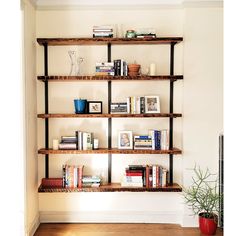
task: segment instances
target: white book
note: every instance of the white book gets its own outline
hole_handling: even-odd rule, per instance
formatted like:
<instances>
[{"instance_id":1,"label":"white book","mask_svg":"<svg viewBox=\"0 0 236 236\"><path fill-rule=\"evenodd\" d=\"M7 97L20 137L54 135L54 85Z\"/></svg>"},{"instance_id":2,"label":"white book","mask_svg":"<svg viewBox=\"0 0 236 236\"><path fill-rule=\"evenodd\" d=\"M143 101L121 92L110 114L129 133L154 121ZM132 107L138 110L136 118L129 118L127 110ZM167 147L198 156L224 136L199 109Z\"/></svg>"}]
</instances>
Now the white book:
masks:
<instances>
[{"instance_id":1,"label":"white book","mask_svg":"<svg viewBox=\"0 0 236 236\"><path fill-rule=\"evenodd\" d=\"M140 114L141 113L140 110L140 97L137 97L136 100L136 114Z\"/></svg>"},{"instance_id":2,"label":"white book","mask_svg":"<svg viewBox=\"0 0 236 236\"><path fill-rule=\"evenodd\" d=\"M169 134L168 130L161 130L161 150L169 150Z\"/></svg>"},{"instance_id":3,"label":"white book","mask_svg":"<svg viewBox=\"0 0 236 236\"><path fill-rule=\"evenodd\" d=\"M143 183L139 183L127 182L121 182L121 187L143 187Z\"/></svg>"},{"instance_id":4,"label":"white book","mask_svg":"<svg viewBox=\"0 0 236 236\"><path fill-rule=\"evenodd\" d=\"M127 176L126 175L125 182L140 183L143 181L142 176Z\"/></svg>"},{"instance_id":5,"label":"white book","mask_svg":"<svg viewBox=\"0 0 236 236\"><path fill-rule=\"evenodd\" d=\"M87 145L88 133L87 132L83 132L83 150L88 150Z\"/></svg>"},{"instance_id":6,"label":"white book","mask_svg":"<svg viewBox=\"0 0 236 236\"><path fill-rule=\"evenodd\" d=\"M152 184L153 182L153 186L154 188L157 187L156 182L156 172L157 166L155 165L152 166L152 172L153 180Z\"/></svg>"}]
</instances>

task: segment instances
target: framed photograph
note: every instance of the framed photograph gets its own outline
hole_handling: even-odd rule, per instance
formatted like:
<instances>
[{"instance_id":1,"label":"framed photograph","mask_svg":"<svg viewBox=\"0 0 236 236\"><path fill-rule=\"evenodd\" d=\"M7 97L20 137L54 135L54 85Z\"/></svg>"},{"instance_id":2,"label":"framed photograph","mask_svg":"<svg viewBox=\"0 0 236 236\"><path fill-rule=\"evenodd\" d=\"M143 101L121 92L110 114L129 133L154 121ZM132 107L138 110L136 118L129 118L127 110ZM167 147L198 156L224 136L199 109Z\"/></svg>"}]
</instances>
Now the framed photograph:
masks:
<instances>
[{"instance_id":1,"label":"framed photograph","mask_svg":"<svg viewBox=\"0 0 236 236\"><path fill-rule=\"evenodd\" d=\"M88 101L88 113L93 114L102 114L102 101Z\"/></svg>"},{"instance_id":2,"label":"framed photograph","mask_svg":"<svg viewBox=\"0 0 236 236\"><path fill-rule=\"evenodd\" d=\"M160 103L159 96L145 96L145 113L160 113Z\"/></svg>"},{"instance_id":3,"label":"framed photograph","mask_svg":"<svg viewBox=\"0 0 236 236\"><path fill-rule=\"evenodd\" d=\"M118 136L118 148L121 149L133 149L133 136L132 131L119 131Z\"/></svg>"}]
</instances>

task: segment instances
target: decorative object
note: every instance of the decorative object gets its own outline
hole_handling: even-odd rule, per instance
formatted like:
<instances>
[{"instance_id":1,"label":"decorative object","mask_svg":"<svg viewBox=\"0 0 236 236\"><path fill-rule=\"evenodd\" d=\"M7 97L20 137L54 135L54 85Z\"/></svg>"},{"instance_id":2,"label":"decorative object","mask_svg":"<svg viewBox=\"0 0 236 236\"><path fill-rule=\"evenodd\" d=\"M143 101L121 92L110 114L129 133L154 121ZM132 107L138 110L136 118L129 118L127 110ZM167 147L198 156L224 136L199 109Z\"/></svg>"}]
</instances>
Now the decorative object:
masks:
<instances>
[{"instance_id":1,"label":"decorative object","mask_svg":"<svg viewBox=\"0 0 236 236\"><path fill-rule=\"evenodd\" d=\"M156 75L156 65L153 63L150 64L150 68L149 72L150 76L152 76Z\"/></svg>"},{"instance_id":2,"label":"decorative object","mask_svg":"<svg viewBox=\"0 0 236 236\"><path fill-rule=\"evenodd\" d=\"M210 172L207 168L204 172L200 167L195 166L193 170L195 175L192 178L192 184L186 189L184 187L183 192L186 204L192 209L195 215L199 215L199 227L201 232L206 235L214 235L216 231L217 227L218 218L219 210L219 203L222 197L218 192L218 181L216 175L210 173Z\"/></svg>"},{"instance_id":3,"label":"decorative object","mask_svg":"<svg viewBox=\"0 0 236 236\"><path fill-rule=\"evenodd\" d=\"M94 139L93 141L94 149L98 149L99 147L99 140L98 139Z\"/></svg>"},{"instance_id":4,"label":"decorative object","mask_svg":"<svg viewBox=\"0 0 236 236\"><path fill-rule=\"evenodd\" d=\"M85 99L74 99L75 113L78 114L82 113L86 113L86 108L87 100Z\"/></svg>"},{"instance_id":5,"label":"decorative object","mask_svg":"<svg viewBox=\"0 0 236 236\"><path fill-rule=\"evenodd\" d=\"M76 75L79 76L83 75L83 71L82 68L84 67L81 66L84 61L84 58L82 57L78 57L77 60L77 71Z\"/></svg>"},{"instance_id":6,"label":"decorative object","mask_svg":"<svg viewBox=\"0 0 236 236\"><path fill-rule=\"evenodd\" d=\"M76 52L77 51L69 50L68 53L70 58L71 66L69 76L77 76L82 75L82 69L81 65L84 61L84 58L80 57L77 57Z\"/></svg>"},{"instance_id":7,"label":"decorative object","mask_svg":"<svg viewBox=\"0 0 236 236\"><path fill-rule=\"evenodd\" d=\"M131 76L135 76L139 75L140 67L140 65L138 64L128 64L128 75Z\"/></svg>"},{"instance_id":8,"label":"decorative object","mask_svg":"<svg viewBox=\"0 0 236 236\"><path fill-rule=\"evenodd\" d=\"M58 150L59 148L59 140L57 139L53 139L53 143L52 147L53 145L53 150Z\"/></svg>"},{"instance_id":9,"label":"decorative object","mask_svg":"<svg viewBox=\"0 0 236 236\"><path fill-rule=\"evenodd\" d=\"M135 38L136 36L136 34L134 30L127 30L126 33L126 38Z\"/></svg>"},{"instance_id":10,"label":"decorative object","mask_svg":"<svg viewBox=\"0 0 236 236\"><path fill-rule=\"evenodd\" d=\"M160 113L160 103L159 96L145 96L145 113Z\"/></svg>"},{"instance_id":11,"label":"decorative object","mask_svg":"<svg viewBox=\"0 0 236 236\"><path fill-rule=\"evenodd\" d=\"M69 76L73 76L77 75L77 68L76 55L76 51L69 50L68 52L70 59L71 66Z\"/></svg>"},{"instance_id":12,"label":"decorative object","mask_svg":"<svg viewBox=\"0 0 236 236\"><path fill-rule=\"evenodd\" d=\"M88 113L93 114L102 114L102 101L88 101Z\"/></svg>"},{"instance_id":13,"label":"decorative object","mask_svg":"<svg viewBox=\"0 0 236 236\"><path fill-rule=\"evenodd\" d=\"M118 138L118 148L121 149L133 149L133 138L132 131L119 131Z\"/></svg>"}]
</instances>

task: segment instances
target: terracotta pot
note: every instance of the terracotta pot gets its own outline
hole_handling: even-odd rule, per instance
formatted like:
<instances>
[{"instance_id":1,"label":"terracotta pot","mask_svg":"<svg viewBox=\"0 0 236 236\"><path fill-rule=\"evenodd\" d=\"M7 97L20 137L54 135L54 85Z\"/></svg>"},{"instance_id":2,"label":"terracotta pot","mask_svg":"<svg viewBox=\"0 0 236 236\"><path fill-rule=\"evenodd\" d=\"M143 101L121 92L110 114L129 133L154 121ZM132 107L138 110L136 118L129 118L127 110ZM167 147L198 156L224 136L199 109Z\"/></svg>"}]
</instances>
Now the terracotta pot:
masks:
<instances>
[{"instance_id":1,"label":"terracotta pot","mask_svg":"<svg viewBox=\"0 0 236 236\"><path fill-rule=\"evenodd\" d=\"M128 67L128 75L131 76L137 76L139 74L140 66L139 64L129 64Z\"/></svg>"},{"instance_id":2,"label":"terracotta pot","mask_svg":"<svg viewBox=\"0 0 236 236\"><path fill-rule=\"evenodd\" d=\"M213 214L214 215L210 218L206 218L205 215L208 213L203 213L205 212L199 214L199 227L201 232L206 235L215 235L217 227L218 219L217 215Z\"/></svg>"}]
</instances>

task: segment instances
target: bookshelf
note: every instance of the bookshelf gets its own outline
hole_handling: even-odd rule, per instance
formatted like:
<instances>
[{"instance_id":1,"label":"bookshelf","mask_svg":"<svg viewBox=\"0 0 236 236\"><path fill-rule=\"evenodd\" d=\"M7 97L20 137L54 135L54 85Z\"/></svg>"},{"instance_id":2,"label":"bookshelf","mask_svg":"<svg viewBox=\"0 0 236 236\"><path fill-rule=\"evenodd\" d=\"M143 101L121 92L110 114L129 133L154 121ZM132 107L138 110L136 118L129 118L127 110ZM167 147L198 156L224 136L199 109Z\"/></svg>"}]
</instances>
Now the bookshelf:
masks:
<instances>
[{"instance_id":1,"label":"bookshelf","mask_svg":"<svg viewBox=\"0 0 236 236\"><path fill-rule=\"evenodd\" d=\"M41 185L38 190L40 192L119 192L127 191L132 192L180 192L183 188L173 181L173 170L174 172L173 159L174 155L183 154L180 149L173 147L173 119L176 118L182 117L182 114L178 113L173 113L174 89L174 82L183 80L183 75L174 75L174 48L176 44L183 41L183 37L161 37L157 38L146 39L134 38L38 38L37 41L39 45L43 46L44 50L44 75L36 78L44 84L45 95L44 98L45 114L38 114L38 118L44 119L45 125L45 147L38 150L38 154L45 155L45 178L49 178L49 154L108 154L108 185L92 188L84 187L86 188L43 188ZM165 44L170 45L170 71L169 75L148 76L94 76L89 75L83 76L58 76L48 75L48 46L54 46L83 45L107 45L107 61L111 62L111 45L161 45ZM108 93L108 114L73 114L49 113L48 88L50 82L74 82L76 81L82 81L86 82L99 81L107 83ZM169 113L147 114L111 114L110 110L110 106L112 99L112 84L117 81L121 81L125 83L125 81L165 81L169 83ZM139 187L122 187L120 184L112 183L111 177L112 155L116 154L165 154L169 156L169 185L166 187L151 188ZM97 150L53 150L49 148L49 119L56 119L58 118L62 119L71 118L83 119L90 118L104 118L108 120L108 148L100 148ZM112 119L116 118L145 118L154 119L165 118L169 119L169 150L123 150L112 147Z\"/></svg>"}]
</instances>

